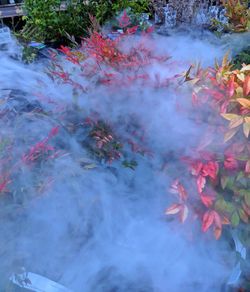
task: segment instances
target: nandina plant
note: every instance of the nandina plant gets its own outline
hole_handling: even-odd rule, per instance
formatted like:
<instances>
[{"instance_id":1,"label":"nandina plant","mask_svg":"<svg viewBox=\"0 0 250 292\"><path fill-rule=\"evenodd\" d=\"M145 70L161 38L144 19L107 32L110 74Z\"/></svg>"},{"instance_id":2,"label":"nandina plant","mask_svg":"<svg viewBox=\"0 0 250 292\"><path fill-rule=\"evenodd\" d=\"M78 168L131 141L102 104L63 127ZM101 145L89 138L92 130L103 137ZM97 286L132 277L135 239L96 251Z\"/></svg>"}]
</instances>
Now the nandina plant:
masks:
<instances>
[{"instance_id":1,"label":"nandina plant","mask_svg":"<svg viewBox=\"0 0 250 292\"><path fill-rule=\"evenodd\" d=\"M34 145L30 147L29 151L23 155L22 160L24 164L31 165L35 163L40 163L47 160L52 159L57 157L59 153L56 151L54 147L49 144L49 141L58 134L59 127L53 127L47 137L42 140L38 142Z\"/></svg>"},{"instance_id":2,"label":"nandina plant","mask_svg":"<svg viewBox=\"0 0 250 292\"><path fill-rule=\"evenodd\" d=\"M240 0L223 0L222 2L227 11L226 15L229 19L230 24L230 28L232 31L239 32L243 32L248 30L250 21L250 15L248 7L248 1Z\"/></svg>"},{"instance_id":3,"label":"nandina plant","mask_svg":"<svg viewBox=\"0 0 250 292\"><path fill-rule=\"evenodd\" d=\"M250 65L243 64L241 69L237 70L233 70L226 54L220 67L217 62L214 68L210 68L206 71L198 69L195 76L190 77L189 71L187 81L193 86L193 104L196 109L197 122L204 119L204 112L208 123L207 130L201 138L200 143L197 147L192 156L182 158L183 166L186 167L187 175L190 176L191 182L188 186L188 193L179 179L175 181L171 189L178 195L178 202L173 205L166 210L166 215L179 214L183 223L187 218L188 210L192 208L192 214L201 220L201 228L205 232L212 228L217 239L221 236L222 226L226 224L236 227L240 224L249 224L250 216L250 145L249 141L250 127ZM212 138L216 136L216 141Z\"/></svg>"},{"instance_id":4,"label":"nandina plant","mask_svg":"<svg viewBox=\"0 0 250 292\"><path fill-rule=\"evenodd\" d=\"M154 50L153 43L149 41L152 30L151 28L140 34L140 37L131 38L138 30L138 26L130 27L130 19L127 14L123 14L119 20L120 25L123 29L123 33L118 34L115 39L109 37L95 30L91 32L89 37L83 39L81 47L75 50L62 46L60 50L65 56L67 60L73 64L75 69L79 69L78 81L72 79L71 72L66 71L58 62L56 58L53 58L53 64L51 70L51 78L67 83L80 90L85 92L89 89L82 85L86 79L95 81L95 86L99 85L110 86L112 85L117 88L120 86L130 86L135 83L142 84L147 84L147 86L167 86L174 78L167 77L159 81L159 76L150 76L147 69L155 64L167 68L172 64L167 62L171 58L166 55L160 56L156 55ZM83 82L79 82L79 78L82 79ZM131 44L128 47L127 43Z\"/></svg>"},{"instance_id":5,"label":"nandina plant","mask_svg":"<svg viewBox=\"0 0 250 292\"><path fill-rule=\"evenodd\" d=\"M122 163L123 166L128 168L135 169L137 165L135 158L138 155L147 156L151 156L150 150L146 149L144 138L144 135L138 132L140 131L143 133L143 129L136 123L136 131L135 131L131 121L130 127L132 129L126 129L122 131L124 135L118 135L115 131L116 129L119 133L119 125L111 127L108 122L103 120L99 117L87 117L84 122L82 126L88 133L88 138L81 142L87 148L93 156L99 160L103 160L110 164L115 161L119 161L123 160ZM130 138L126 138L127 135Z\"/></svg>"}]
</instances>

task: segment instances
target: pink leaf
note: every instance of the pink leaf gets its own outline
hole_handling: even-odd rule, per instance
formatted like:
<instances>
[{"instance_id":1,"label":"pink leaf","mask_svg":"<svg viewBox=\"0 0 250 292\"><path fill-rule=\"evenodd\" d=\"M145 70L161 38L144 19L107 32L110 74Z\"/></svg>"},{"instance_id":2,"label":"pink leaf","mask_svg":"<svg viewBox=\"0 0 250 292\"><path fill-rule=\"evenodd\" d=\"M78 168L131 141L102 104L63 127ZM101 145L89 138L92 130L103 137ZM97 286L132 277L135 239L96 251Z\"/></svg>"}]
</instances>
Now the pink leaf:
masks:
<instances>
[{"instance_id":1,"label":"pink leaf","mask_svg":"<svg viewBox=\"0 0 250 292\"><path fill-rule=\"evenodd\" d=\"M165 212L166 215L172 215L176 214L180 212L182 208L182 205L180 204L173 204L172 206L168 208Z\"/></svg>"},{"instance_id":2,"label":"pink leaf","mask_svg":"<svg viewBox=\"0 0 250 292\"><path fill-rule=\"evenodd\" d=\"M197 179L197 184L198 192L201 193L202 193L203 190L205 186L206 182L206 178L200 175Z\"/></svg>"}]
</instances>

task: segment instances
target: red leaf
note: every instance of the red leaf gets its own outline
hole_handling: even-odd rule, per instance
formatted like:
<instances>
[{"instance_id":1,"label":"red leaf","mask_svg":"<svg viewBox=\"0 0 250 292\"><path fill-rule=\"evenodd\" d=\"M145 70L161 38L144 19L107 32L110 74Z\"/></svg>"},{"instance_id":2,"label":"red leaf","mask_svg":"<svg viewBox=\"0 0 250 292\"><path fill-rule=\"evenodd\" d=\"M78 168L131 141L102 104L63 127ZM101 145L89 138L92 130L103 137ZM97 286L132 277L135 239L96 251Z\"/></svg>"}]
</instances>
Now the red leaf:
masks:
<instances>
[{"instance_id":1,"label":"red leaf","mask_svg":"<svg viewBox=\"0 0 250 292\"><path fill-rule=\"evenodd\" d=\"M216 211L212 211L214 215L214 222L216 227L221 229L222 227L222 221L220 216Z\"/></svg>"},{"instance_id":2,"label":"red leaf","mask_svg":"<svg viewBox=\"0 0 250 292\"><path fill-rule=\"evenodd\" d=\"M200 196L202 202L205 206L209 208L210 207L212 206L214 198L210 196L206 195L202 193Z\"/></svg>"},{"instance_id":3,"label":"red leaf","mask_svg":"<svg viewBox=\"0 0 250 292\"><path fill-rule=\"evenodd\" d=\"M48 136L50 138L51 138L57 135L59 131L59 126L55 126L57 127L53 127L50 132Z\"/></svg>"},{"instance_id":4,"label":"red leaf","mask_svg":"<svg viewBox=\"0 0 250 292\"><path fill-rule=\"evenodd\" d=\"M235 85L234 87L234 82L235 76L233 75L230 79L228 85L228 95L230 98L234 95Z\"/></svg>"},{"instance_id":5,"label":"red leaf","mask_svg":"<svg viewBox=\"0 0 250 292\"><path fill-rule=\"evenodd\" d=\"M238 166L238 162L233 155L234 154L226 154L225 157L224 164L224 168L228 170L235 170L237 169L239 165Z\"/></svg>"},{"instance_id":6,"label":"red leaf","mask_svg":"<svg viewBox=\"0 0 250 292\"><path fill-rule=\"evenodd\" d=\"M154 26L151 26L147 28L145 32L149 34L153 32L154 32Z\"/></svg>"},{"instance_id":7,"label":"red leaf","mask_svg":"<svg viewBox=\"0 0 250 292\"><path fill-rule=\"evenodd\" d=\"M197 176L199 175L203 165L200 161L198 161L191 164L191 171L192 175Z\"/></svg>"},{"instance_id":8,"label":"red leaf","mask_svg":"<svg viewBox=\"0 0 250 292\"><path fill-rule=\"evenodd\" d=\"M208 230L213 223L214 221L214 215L213 211L209 210L208 212L207 210L203 216L202 225L202 231L205 232Z\"/></svg>"},{"instance_id":9,"label":"red leaf","mask_svg":"<svg viewBox=\"0 0 250 292\"><path fill-rule=\"evenodd\" d=\"M212 178L212 179L216 179L217 174L218 170L219 167L217 162L209 161L207 164L203 165L202 171L202 175L204 176L208 176Z\"/></svg>"},{"instance_id":10,"label":"red leaf","mask_svg":"<svg viewBox=\"0 0 250 292\"><path fill-rule=\"evenodd\" d=\"M131 22L130 23L130 18L127 14L126 10L125 9L122 15L118 20L119 24L120 27L123 28L127 27Z\"/></svg>"},{"instance_id":11,"label":"red leaf","mask_svg":"<svg viewBox=\"0 0 250 292\"><path fill-rule=\"evenodd\" d=\"M202 193L203 188L204 189L206 182L206 178L200 175L197 179L197 184L198 192L201 193Z\"/></svg>"},{"instance_id":12,"label":"red leaf","mask_svg":"<svg viewBox=\"0 0 250 292\"><path fill-rule=\"evenodd\" d=\"M247 96L250 92L250 76L248 76L250 75L246 76L243 87L243 91L245 96Z\"/></svg>"},{"instance_id":13,"label":"red leaf","mask_svg":"<svg viewBox=\"0 0 250 292\"><path fill-rule=\"evenodd\" d=\"M62 45L60 48L59 50L58 48L58 50L67 55L69 55L71 52L69 48Z\"/></svg>"},{"instance_id":14,"label":"red leaf","mask_svg":"<svg viewBox=\"0 0 250 292\"><path fill-rule=\"evenodd\" d=\"M135 34L138 28L138 26L134 26L130 28L127 28L126 33L127 34Z\"/></svg>"},{"instance_id":15,"label":"red leaf","mask_svg":"<svg viewBox=\"0 0 250 292\"><path fill-rule=\"evenodd\" d=\"M9 182L8 180L4 180L0 185L0 193L5 191L6 187Z\"/></svg>"}]
</instances>

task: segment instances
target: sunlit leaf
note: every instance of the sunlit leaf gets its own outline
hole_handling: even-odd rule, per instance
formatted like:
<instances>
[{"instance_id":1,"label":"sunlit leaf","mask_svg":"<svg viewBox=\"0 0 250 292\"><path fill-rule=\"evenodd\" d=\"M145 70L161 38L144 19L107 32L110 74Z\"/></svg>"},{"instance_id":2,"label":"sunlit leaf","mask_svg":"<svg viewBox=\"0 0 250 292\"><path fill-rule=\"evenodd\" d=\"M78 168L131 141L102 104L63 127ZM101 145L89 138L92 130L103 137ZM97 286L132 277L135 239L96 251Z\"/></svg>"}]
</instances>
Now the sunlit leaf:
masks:
<instances>
[{"instance_id":1,"label":"sunlit leaf","mask_svg":"<svg viewBox=\"0 0 250 292\"><path fill-rule=\"evenodd\" d=\"M238 103L239 102L243 107L250 109L250 100L249 100L245 98L238 98L236 99Z\"/></svg>"},{"instance_id":2,"label":"sunlit leaf","mask_svg":"<svg viewBox=\"0 0 250 292\"><path fill-rule=\"evenodd\" d=\"M232 129L230 129L224 136L224 142L226 142L230 140L232 138L233 138L236 133L237 133L238 129L236 128Z\"/></svg>"},{"instance_id":3,"label":"sunlit leaf","mask_svg":"<svg viewBox=\"0 0 250 292\"><path fill-rule=\"evenodd\" d=\"M250 71L250 64L248 65L243 66L241 70L240 69L241 72Z\"/></svg>"},{"instance_id":4,"label":"sunlit leaf","mask_svg":"<svg viewBox=\"0 0 250 292\"><path fill-rule=\"evenodd\" d=\"M246 138L250 137L249 136L250 130L250 123L244 123L243 126L243 131Z\"/></svg>"},{"instance_id":5,"label":"sunlit leaf","mask_svg":"<svg viewBox=\"0 0 250 292\"><path fill-rule=\"evenodd\" d=\"M230 120L228 121L234 120L238 118L240 118L242 117L236 114L221 114L221 116L227 120Z\"/></svg>"},{"instance_id":6,"label":"sunlit leaf","mask_svg":"<svg viewBox=\"0 0 250 292\"><path fill-rule=\"evenodd\" d=\"M236 128L237 127L242 124L244 119L242 118L244 117L239 116L238 117L230 121L229 128L230 129Z\"/></svg>"},{"instance_id":7,"label":"sunlit leaf","mask_svg":"<svg viewBox=\"0 0 250 292\"><path fill-rule=\"evenodd\" d=\"M243 73L239 73L238 75L237 73L237 77L240 81L244 82L245 78L245 75Z\"/></svg>"}]
</instances>

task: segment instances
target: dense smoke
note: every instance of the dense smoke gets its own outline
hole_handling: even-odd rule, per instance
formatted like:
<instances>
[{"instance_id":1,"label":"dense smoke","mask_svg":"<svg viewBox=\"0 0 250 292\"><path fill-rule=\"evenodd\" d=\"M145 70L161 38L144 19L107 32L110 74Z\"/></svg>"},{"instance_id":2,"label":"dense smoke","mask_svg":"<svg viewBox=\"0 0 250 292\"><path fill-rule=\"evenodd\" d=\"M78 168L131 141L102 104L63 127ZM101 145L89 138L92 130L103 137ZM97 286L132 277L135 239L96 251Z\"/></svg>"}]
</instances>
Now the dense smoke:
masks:
<instances>
[{"instance_id":1,"label":"dense smoke","mask_svg":"<svg viewBox=\"0 0 250 292\"><path fill-rule=\"evenodd\" d=\"M179 166L176 157L189 152L206 125L202 123L199 128L193 121L190 103L190 90L185 87L178 94L173 88L150 88L137 86L108 89L103 86L92 86L92 81L83 80L90 90L78 96L77 105L70 86L53 82L46 73L48 61L25 66L9 51L0 51L0 94L1 119L0 124L1 146L1 171L5 173L11 172L11 180L0 202L0 253L1 257L0 270L0 291L4 289L9 275L23 265L28 271L42 275L76 292L87 291L103 292L120 291L148 292L155 291L219 291L229 276L234 264L234 256L228 243L221 241L217 242L208 234L202 234L198 222L182 225L165 217L164 210L172 200L168 188ZM137 169L125 168L118 160L110 164L94 158L90 153L86 130L81 125L93 112L109 123L116 136L124 141L132 138L128 123L135 131L138 125L143 125L145 146L151 153L143 156L132 153L129 159L136 159ZM166 53L173 58L169 62L179 61L165 73L161 67L150 67L148 73L163 76L173 76L187 70L190 64L201 61L203 66L213 65L215 57L220 60L229 47L227 42L220 41L209 35L200 35L198 31L196 36L183 34L165 37L154 37L155 52ZM58 134L49 139L48 144L55 149L56 155L35 167L26 162L30 147L45 139L54 127L59 127ZM191 110L187 113L176 109L176 104ZM167 169L162 171L164 154L167 158ZM68 61L62 60L63 66L69 66ZM129 145L124 148L129 152ZM7 158L4 153L10 153Z\"/></svg>"}]
</instances>

